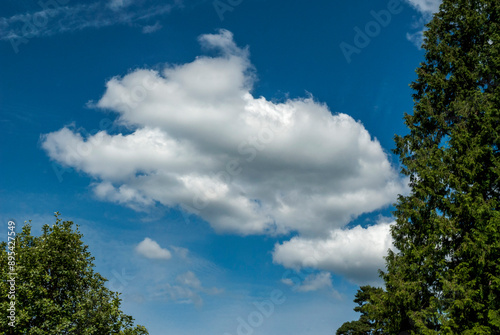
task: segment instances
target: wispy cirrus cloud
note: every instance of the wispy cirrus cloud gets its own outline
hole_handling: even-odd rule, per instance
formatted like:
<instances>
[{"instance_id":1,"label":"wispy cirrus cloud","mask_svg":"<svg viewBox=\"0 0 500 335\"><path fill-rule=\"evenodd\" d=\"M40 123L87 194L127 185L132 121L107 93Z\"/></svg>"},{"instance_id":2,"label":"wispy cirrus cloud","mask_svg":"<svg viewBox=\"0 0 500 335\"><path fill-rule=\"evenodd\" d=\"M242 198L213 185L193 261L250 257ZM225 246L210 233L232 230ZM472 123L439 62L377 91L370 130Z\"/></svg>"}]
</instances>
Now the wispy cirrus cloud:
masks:
<instances>
[{"instance_id":1,"label":"wispy cirrus cloud","mask_svg":"<svg viewBox=\"0 0 500 335\"><path fill-rule=\"evenodd\" d=\"M114 10L118 10L122 8L126 7L132 4L133 2L133 0L110 0L108 4L109 7Z\"/></svg>"},{"instance_id":2,"label":"wispy cirrus cloud","mask_svg":"<svg viewBox=\"0 0 500 335\"><path fill-rule=\"evenodd\" d=\"M144 32L152 32L161 28L159 22L150 25L151 19L160 17L171 12L174 8L182 6L182 1L174 0L167 3L155 4L150 1L114 0L107 2L98 1L91 3L71 3L66 0L55 0L46 2L40 2L38 7L33 10L13 15L9 17L0 17L0 40L11 42L16 52L22 44L26 44L30 39L50 36L63 33L78 31L90 28L96 29L116 25L132 25L142 27Z\"/></svg>"},{"instance_id":3,"label":"wispy cirrus cloud","mask_svg":"<svg viewBox=\"0 0 500 335\"><path fill-rule=\"evenodd\" d=\"M158 22L157 22L153 25L149 25L145 26L142 28L142 32L145 34L149 34L157 31L161 29L162 27L162 25Z\"/></svg>"},{"instance_id":4,"label":"wispy cirrus cloud","mask_svg":"<svg viewBox=\"0 0 500 335\"><path fill-rule=\"evenodd\" d=\"M176 277L175 283L164 283L157 286L154 298L157 299L170 301L175 303L188 304L193 304L199 308L203 303L202 294L206 294L210 295L219 294L224 291L216 287L208 288L204 287L196 275L192 271L188 271L182 274L181 274Z\"/></svg>"}]
</instances>

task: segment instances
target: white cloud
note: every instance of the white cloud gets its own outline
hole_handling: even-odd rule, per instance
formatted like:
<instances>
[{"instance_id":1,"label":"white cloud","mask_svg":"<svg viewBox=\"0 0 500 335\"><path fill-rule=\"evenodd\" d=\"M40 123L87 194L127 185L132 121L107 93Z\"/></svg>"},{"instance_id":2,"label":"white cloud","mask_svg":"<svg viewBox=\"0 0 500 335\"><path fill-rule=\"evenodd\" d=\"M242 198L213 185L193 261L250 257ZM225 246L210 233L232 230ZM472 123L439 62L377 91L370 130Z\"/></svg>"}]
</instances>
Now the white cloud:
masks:
<instances>
[{"instance_id":1,"label":"white cloud","mask_svg":"<svg viewBox=\"0 0 500 335\"><path fill-rule=\"evenodd\" d=\"M162 27L162 25L158 22L157 22L153 25L149 25L145 26L142 28L142 32L145 34L149 34L157 31L161 29Z\"/></svg>"},{"instance_id":2,"label":"white cloud","mask_svg":"<svg viewBox=\"0 0 500 335\"><path fill-rule=\"evenodd\" d=\"M431 15L439 11L439 7L442 2L442 0L405 0L423 15Z\"/></svg>"},{"instance_id":3,"label":"white cloud","mask_svg":"<svg viewBox=\"0 0 500 335\"><path fill-rule=\"evenodd\" d=\"M206 288L202 286L201 282L193 272L189 271L176 277L177 284L171 285L173 284L168 283L158 286L155 290L154 296L157 298L169 300L178 303L194 304L199 307L203 304L203 300L201 296L202 293L207 294L218 294L223 291L215 287L211 288Z\"/></svg>"},{"instance_id":4,"label":"white cloud","mask_svg":"<svg viewBox=\"0 0 500 335\"><path fill-rule=\"evenodd\" d=\"M423 30L412 33L407 33L406 36L407 40L413 43L417 48L421 48L422 45L424 41L424 32Z\"/></svg>"},{"instance_id":5,"label":"white cloud","mask_svg":"<svg viewBox=\"0 0 500 335\"><path fill-rule=\"evenodd\" d=\"M109 7L114 10L117 10L128 6L132 4L132 0L110 0L109 3Z\"/></svg>"},{"instance_id":6,"label":"white cloud","mask_svg":"<svg viewBox=\"0 0 500 335\"><path fill-rule=\"evenodd\" d=\"M178 276L176 280L181 284L185 286L191 287L195 289L200 289L201 287L201 281L197 278L193 272L189 271L179 276Z\"/></svg>"},{"instance_id":7,"label":"white cloud","mask_svg":"<svg viewBox=\"0 0 500 335\"><path fill-rule=\"evenodd\" d=\"M342 299L341 295L338 291L333 288L332 282L331 273L322 271L323 272L314 273L310 274L306 277L300 276L301 277L295 276L293 279L289 278L284 278L280 281L284 284L290 286L293 291L304 292L322 291L323 294L326 293L331 297L337 299Z\"/></svg>"},{"instance_id":8,"label":"white cloud","mask_svg":"<svg viewBox=\"0 0 500 335\"><path fill-rule=\"evenodd\" d=\"M173 251L182 259L187 259L189 252L189 250L185 248L173 246L170 246Z\"/></svg>"},{"instance_id":9,"label":"white cloud","mask_svg":"<svg viewBox=\"0 0 500 335\"><path fill-rule=\"evenodd\" d=\"M419 12L420 17L413 22L412 26L416 31L406 34L407 39L420 49L424 40L425 24L431 20L433 14L438 12L442 0L406 0L415 10Z\"/></svg>"},{"instance_id":10,"label":"white cloud","mask_svg":"<svg viewBox=\"0 0 500 335\"><path fill-rule=\"evenodd\" d=\"M154 259L161 259L165 260L171 258L171 253L167 249L161 248L159 244L155 241L147 237L136 246L136 251L143 256L147 258Z\"/></svg>"},{"instance_id":11,"label":"white cloud","mask_svg":"<svg viewBox=\"0 0 500 335\"><path fill-rule=\"evenodd\" d=\"M159 203L169 207L179 206L205 219L216 231L242 234L274 234L295 231L308 236L323 236L331 230L341 228L358 215L376 210L393 202L404 187L378 141L372 138L362 124L345 114L332 114L326 105L317 102L311 97L275 102L253 97L251 91L255 76L248 58L248 49L237 48L230 32L222 30L217 34L200 36L200 41L205 48L216 48L222 53L216 57L200 56L190 63L167 67L160 73L150 70L136 70L121 78L115 77L108 82L106 92L95 106L118 112L120 122L134 130L128 135L110 135L103 131L85 138L69 126L44 136L42 146L53 160L89 174L97 180L93 187L96 195L103 199L133 206L137 209Z\"/></svg>"},{"instance_id":12,"label":"white cloud","mask_svg":"<svg viewBox=\"0 0 500 335\"><path fill-rule=\"evenodd\" d=\"M304 281L296 288L300 292L307 292L321 290L325 290L334 291L332 286L331 275L329 272L321 272L316 274L311 274L304 279Z\"/></svg>"},{"instance_id":13,"label":"white cloud","mask_svg":"<svg viewBox=\"0 0 500 335\"><path fill-rule=\"evenodd\" d=\"M298 233L297 237L275 248L275 261L286 266L302 266L309 253L322 248L328 251L340 249L334 261L325 259L309 265L335 270L358 279L364 265L371 269L386 249L384 242L373 241L372 245L360 244L343 245L342 239L357 234L364 238L381 237L380 226L346 231L340 229L359 215L377 210L394 202L398 194L406 191L405 183L391 165L379 142L371 136L361 123L342 113L332 114L327 106L309 97L276 102L251 95L256 72L249 60L249 48L238 48L230 31L222 30L217 34L202 35L199 40L204 48L219 51L219 56L201 56L189 63L165 67L162 72L140 69L108 81L105 93L94 106L113 111L119 115L117 123L130 129L128 134L111 135L104 131L83 137L72 125L42 136L42 146L53 160L92 176L96 181L91 185L97 197L141 210L159 204L198 215L205 220L218 232L244 235ZM342 249L357 251L356 261L352 263L353 255ZM384 246L383 251L372 252L381 242Z\"/></svg>"},{"instance_id":14,"label":"white cloud","mask_svg":"<svg viewBox=\"0 0 500 335\"><path fill-rule=\"evenodd\" d=\"M312 274L307 277L302 284L298 287L298 291L305 292L314 291L323 289L328 288L332 289L331 274L327 272L321 272L317 274Z\"/></svg>"},{"instance_id":15,"label":"white cloud","mask_svg":"<svg viewBox=\"0 0 500 335\"><path fill-rule=\"evenodd\" d=\"M384 258L389 248L394 249L390 232L390 223L379 223L375 225L365 228L358 226L351 229L341 230L342 229L332 230L326 238L315 237L309 238L298 236L280 244L276 244L273 256L274 262L289 268L299 269L304 268L315 268L333 272L344 276L350 280L359 284L365 284L374 281L377 276L377 269L384 269Z\"/></svg>"},{"instance_id":16,"label":"white cloud","mask_svg":"<svg viewBox=\"0 0 500 335\"><path fill-rule=\"evenodd\" d=\"M10 41L16 51L33 37L44 37L67 32L79 31L85 29L106 27L119 24L144 25L151 19L168 13L176 7L182 6L182 2L177 0L163 4L152 4L147 1L142 1L135 5L132 0L111 0L107 2L95 2L83 4L76 4L60 5L56 2L44 1L39 2L39 10L22 13L7 17L0 17L0 40ZM162 25L145 26L142 31L150 32L160 29Z\"/></svg>"},{"instance_id":17,"label":"white cloud","mask_svg":"<svg viewBox=\"0 0 500 335\"><path fill-rule=\"evenodd\" d=\"M172 301L177 303L194 304L197 306L202 306L203 300L199 294L191 289L191 288L178 285L172 285L167 283L157 288L157 292L155 294L156 298L161 298Z\"/></svg>"}]
</instances>

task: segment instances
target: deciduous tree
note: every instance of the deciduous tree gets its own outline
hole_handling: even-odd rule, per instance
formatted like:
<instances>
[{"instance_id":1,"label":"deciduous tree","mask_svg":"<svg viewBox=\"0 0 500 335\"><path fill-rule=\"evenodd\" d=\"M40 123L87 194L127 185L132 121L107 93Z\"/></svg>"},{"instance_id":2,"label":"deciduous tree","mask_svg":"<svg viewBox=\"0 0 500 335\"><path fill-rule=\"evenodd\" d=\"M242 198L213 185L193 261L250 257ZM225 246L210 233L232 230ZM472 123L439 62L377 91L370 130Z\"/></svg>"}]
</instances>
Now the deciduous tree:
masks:
<instances>
[{"instance_id":1,"label":"deciduous tree","mask_svg":"<svg viewBox=\"0 0 500 335\"><path fill-rule=\"evenodd\" d=\"M94 270L93 258L86 245L82 241L82 235L77 228L73 230L73 222L61 220L56 212L56 222L52 226L44 225L42 229L42 235L37 237L31 235L31 227L29 223L25 224L15 237L15 246L9 250L5 242L0 243L0 311L0 334L54 334L100 335L111 334L144 335L149 333L143 326L133 326L133 318L123 313L120 309L119 293L110 291L105 285L106 279ZM8 294L11 290L9 281L8 253L13 251L15 261L15 299L9 299ZM15 301L15 327L10 326L7 311L11 301Z\"/></svg>"}]
</instances>

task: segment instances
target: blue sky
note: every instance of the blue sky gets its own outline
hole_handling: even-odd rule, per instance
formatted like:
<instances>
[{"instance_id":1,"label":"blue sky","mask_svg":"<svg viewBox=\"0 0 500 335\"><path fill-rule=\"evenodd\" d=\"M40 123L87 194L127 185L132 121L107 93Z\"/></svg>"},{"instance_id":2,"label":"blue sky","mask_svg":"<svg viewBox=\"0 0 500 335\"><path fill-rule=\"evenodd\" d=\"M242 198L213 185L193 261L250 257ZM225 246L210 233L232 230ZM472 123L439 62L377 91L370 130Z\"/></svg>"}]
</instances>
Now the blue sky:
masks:
<instances>
[{"instance_id":1,"label":"blue sky","mask_svg":"<svg viewBox=\"0 0 500 335\"><path fill-rule=\"evenodd\" d=\"M247 0L187 1L116 0L89 2L66 0L51 0L29 3L8 0L0 4L0 102L1 170L0 217L3 222L32 220L35 234L43 224L54 222L53 212L60 211L65 219L77 222L96 261L96 270L109 279L108 287L122 293L124 310L149 329L151 335L232 334L332 334L343 322L357 318L352 300L359 285L379 283L376 270L384 266L383 257L391 244L389 233L392 205L407 190L406 181L399 173L399 161L391 152L394 134L404 134L403 113L412 111L412 93L408 86L423 55L420 45L422 28L440 3L431 0L317 2Z\"/></svg>"}]
</instances>

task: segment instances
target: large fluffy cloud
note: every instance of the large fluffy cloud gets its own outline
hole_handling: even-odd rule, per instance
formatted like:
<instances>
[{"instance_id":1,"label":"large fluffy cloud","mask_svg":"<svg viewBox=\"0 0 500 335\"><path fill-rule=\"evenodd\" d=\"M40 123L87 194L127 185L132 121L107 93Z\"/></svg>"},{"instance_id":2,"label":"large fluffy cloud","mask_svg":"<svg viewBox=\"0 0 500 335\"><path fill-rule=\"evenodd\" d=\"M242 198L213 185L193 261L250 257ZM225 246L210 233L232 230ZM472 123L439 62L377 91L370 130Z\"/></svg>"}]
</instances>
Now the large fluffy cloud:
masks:
<instances>
[{"instance_id":1,"label":"large fluffy cloud","mask_svg":"<svg viewBox=\"0 0 500 335\"><path fill-rule=\"evenodd\" d=\"M360 214L370 212L392 203L403 190L403 184L378 141L373 139L361 123L344 114L333 114L327 106L309 97L276 102L252 95L255 72L250 62L248 49L236 45L230 32L222 30L215 34L201 35L200 42L205 49L219 51L218 56L200 56L190 63L167 66L161 71L138 69L122 77L116 77L108 81L104 95L95 105L115 112L119 115L117 122L132 130L127 134L111 134L103 131L83 136L70 125L43 136L42 145L50 157L62 165L74 168L95 178L94 191L98 197L140 209L156 204L179 208L204 219L217 231L245 235L299 232L301 240L295 239L277 249L275 255L280 263L290 265L294 261L281 258L287 246L332 235Z\"/></svg>"}]
</instances>

